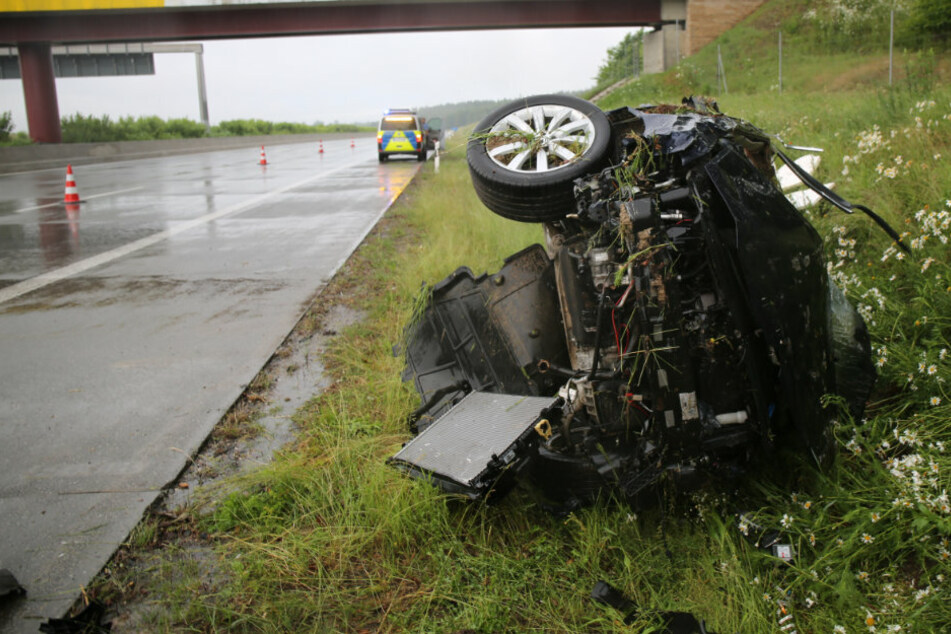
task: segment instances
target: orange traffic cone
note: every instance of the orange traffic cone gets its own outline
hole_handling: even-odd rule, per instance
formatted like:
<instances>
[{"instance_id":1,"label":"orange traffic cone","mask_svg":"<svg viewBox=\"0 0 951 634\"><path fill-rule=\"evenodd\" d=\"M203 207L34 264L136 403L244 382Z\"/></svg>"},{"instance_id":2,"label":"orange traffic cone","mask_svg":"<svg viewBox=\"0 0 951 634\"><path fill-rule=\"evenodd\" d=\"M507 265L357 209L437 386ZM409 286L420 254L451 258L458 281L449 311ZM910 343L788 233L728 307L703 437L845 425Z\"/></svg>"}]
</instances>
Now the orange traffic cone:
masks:
<instances>
[{"instance_id":1,"label":"orange traffic cone","mask_svg":"<svg viewBox=\"0 0 951 634\"><path fill-rule=\"evenodd\" d=\"M323 154L324 152L323 144L322 139L319 142L319 154Z\"/></svg>"},{"instance_id":2,"label":"orange traffic cone","mask_svg":"<svg viewBox=\"0 0 951 634\"><path fill-rule=\"evenodd\" d=\"M67 168L65 187L64 203L78 203L82 202L79 197L78 191L70 163Z\"/></svg>"},{"instance_id":3,"label":"orange traffic cone","mask_svg":"<svg viewBox=\"0 0 951 634\"><path fill-rule=\"evenodd\" d=\"M267 160L266 158L264 146L262 144L261 149L259 165L267 165Z\"/></svg>"}]
</instances>

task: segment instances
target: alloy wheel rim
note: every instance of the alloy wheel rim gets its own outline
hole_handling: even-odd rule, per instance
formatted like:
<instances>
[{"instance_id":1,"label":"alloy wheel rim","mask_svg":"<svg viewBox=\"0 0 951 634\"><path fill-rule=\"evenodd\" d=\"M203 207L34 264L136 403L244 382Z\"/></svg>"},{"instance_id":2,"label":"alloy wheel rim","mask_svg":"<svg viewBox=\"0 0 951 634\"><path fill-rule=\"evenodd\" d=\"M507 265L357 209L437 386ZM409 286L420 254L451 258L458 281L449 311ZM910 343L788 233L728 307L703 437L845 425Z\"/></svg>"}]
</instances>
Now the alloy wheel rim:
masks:
<instances>
[{"instance_id":1,"label":"alloy wheel rim","mask_svg":"<svg viewBox=\"0 0 951 634\"><path fill-rule=\"evenodd\" d=\"M593 123L587 115L571 107L552 104L544 104L523 108L507 115L491 127L487 135L486 147L489 158L501 168L518 173L545 173L566 167L576 162L586 154L594 142L596 134Z\"/></svg>"}]
</instances>

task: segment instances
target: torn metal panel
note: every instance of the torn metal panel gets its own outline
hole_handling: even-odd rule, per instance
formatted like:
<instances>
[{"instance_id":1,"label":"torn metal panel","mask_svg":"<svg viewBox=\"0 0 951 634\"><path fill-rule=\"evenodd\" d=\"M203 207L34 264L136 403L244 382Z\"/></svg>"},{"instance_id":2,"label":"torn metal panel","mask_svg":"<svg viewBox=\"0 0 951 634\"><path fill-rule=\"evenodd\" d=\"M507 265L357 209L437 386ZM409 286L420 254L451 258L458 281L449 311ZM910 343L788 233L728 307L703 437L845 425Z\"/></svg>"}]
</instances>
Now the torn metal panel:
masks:
<instances>
[{"instance_id":1,"label":"torn metal panel","mask_svg":"<svg viewBox=\"0 0 951 634\"><path fill-rule=\"evenodd\" d=\"M748 307L783 371L779 373L778 381L784 394L785 407L796 410L790 413L805 447L812 447L818 455L826 453L825 430L830 418L821 405L822 396L835 388L827 337L828 277L825 269L822 239L776 188L737 151L725 147L704 168L718 195L709 199L712 207L722 203L732 216L734 250L740 281L745 288Z\"/></svg>"},{"instance_id":2,"label":"torn metal panel","mask_svg":"<svg viewBox=\"0 0 951 634\"><path fill-rule=\"evenodd\" d=\"M412 380L423 399L427 411L421 412L418 427L422 429L470 390L527 395L550 395L556 392L561 382L548 370L569 365L555 289L553 268L542 247L534 245L507 259L502 269L497 274L476 277L464 266L431 289L427 304L407 336L405 380Z\"/></svg>"}]
</instances>

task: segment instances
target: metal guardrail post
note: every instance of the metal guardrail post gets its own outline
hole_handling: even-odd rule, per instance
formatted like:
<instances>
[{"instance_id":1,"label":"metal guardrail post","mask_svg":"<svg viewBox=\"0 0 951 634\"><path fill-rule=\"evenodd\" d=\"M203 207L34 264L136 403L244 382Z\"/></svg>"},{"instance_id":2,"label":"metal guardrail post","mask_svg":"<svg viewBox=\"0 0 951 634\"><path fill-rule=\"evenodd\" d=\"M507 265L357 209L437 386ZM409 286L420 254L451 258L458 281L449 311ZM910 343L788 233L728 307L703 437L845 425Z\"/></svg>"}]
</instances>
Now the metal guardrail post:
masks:
<instances>
[{"instance_id":1,"label":"metal guardrail post","mask_svg":"<svg viewBox=\"0 0 951 634\"><path fill-rule=\"evenodd\" d=\"M778 43L779 69L779 82L778 86L779 90L779 94L781 95L783 91L783 84L782 61L782 31L779 32Z\"/></svg>"},{"instance_id":2,"label":"metal guardrail post","mask_svg":"<svg viewBox=\"0 0 951 634\"><path fill-rule=\"evenodd\" d=\"M718 91L722 83L723 94L728 94L728 90L727 81L725 75L725 68L723 64L720 47L718 44L717 49L717 75Z\"/></svg>"},{"instance_id":3,"label":"metal guardrail post","mask_svg":"<svg viewBox=\"0 0 951 634\"><path fill-rule=\"evenodd\" d=\"M893 8L890 14L890 29L889 52L889 86L891 86L893 82L893 56L894 34L894 24L895 12Z\"/></svg>"}]
</instances>

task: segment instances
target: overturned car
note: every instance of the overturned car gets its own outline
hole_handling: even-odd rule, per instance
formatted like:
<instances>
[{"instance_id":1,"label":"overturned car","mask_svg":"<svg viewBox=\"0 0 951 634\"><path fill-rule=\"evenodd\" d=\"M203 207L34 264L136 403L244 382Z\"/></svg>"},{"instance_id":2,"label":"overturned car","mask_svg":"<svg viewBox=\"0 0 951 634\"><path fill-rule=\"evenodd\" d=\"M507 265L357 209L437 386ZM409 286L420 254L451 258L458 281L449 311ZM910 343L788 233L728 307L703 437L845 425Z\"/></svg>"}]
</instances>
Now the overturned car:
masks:
<instances>
[{"instance_id":1,"label":"overturned car","mask_svg":"<svg viewBox=\"0 0 951 634\"><path fill-rule=\"evenodd\" d=\"M490 113L468 142L467 157L476 193L491 211L517 221L544 223L546 242L510 256L498 274L475 276L465 266L431 288L405 339L406 379L413 381L423 403L409 420L415 436L388 462L409 474L474 499L501 494L517 481L529 482L556 508L571 509L610 494L639 507L662 479L686 488L712 477L737 477L758 461L769 461L781 448L795 448L822 463L832 452L830 421L837 413L826 394L859 416L875 380L865 323L827 275L821 237L777 187L773 165L774 154L791 163L764 132L743 121L722 115L712 101L686 98L680 106L627 107L605 112L583 99L545 94L521 100ZM870 210L849 204L803 173L798 174L844 211L860 208L889 230Z\"/></svg>"}]
</instances>

